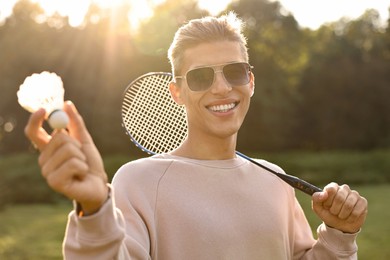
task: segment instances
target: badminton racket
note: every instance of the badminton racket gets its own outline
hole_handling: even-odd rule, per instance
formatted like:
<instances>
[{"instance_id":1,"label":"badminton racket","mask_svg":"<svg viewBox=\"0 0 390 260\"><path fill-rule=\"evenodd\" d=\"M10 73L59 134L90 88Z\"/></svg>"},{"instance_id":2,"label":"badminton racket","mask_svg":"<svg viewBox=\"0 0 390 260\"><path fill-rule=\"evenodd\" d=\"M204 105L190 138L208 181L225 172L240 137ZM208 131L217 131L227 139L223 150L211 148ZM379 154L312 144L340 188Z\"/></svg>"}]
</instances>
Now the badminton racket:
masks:
<instances>
[{"instance_id":1,"label":"badminton racket","mask_svg":"<svg viewBox=\"0 0 390 260\"><path fill-rule=\"evenodd\" d=\"M152 72L140 76L128 85L123 94L122 109L122 124L131 140L138 148L150 155L170 152L179 146L187 136L187 121L185 108L176 104L171 97L168 86L172 79L172 74L163 72ZM243 158L277 176L293 187L307 194L311 195L315 192L321 191L321 189L297 177L276 171L241 153L236 151L237 155Z\"/></svg>"}]
</instances>

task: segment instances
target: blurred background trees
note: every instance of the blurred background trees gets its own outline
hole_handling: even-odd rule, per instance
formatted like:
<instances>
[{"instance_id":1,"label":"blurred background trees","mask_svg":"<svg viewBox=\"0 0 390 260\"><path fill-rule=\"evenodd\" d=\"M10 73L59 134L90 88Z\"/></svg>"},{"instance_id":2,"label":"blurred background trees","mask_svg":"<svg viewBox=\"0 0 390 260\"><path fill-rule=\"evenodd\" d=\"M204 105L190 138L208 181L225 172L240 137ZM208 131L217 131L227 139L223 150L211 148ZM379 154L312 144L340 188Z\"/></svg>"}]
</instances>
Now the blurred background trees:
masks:
<instances>
[{"instance_id":1,"label":"blurred background trees","mask_svg":"<svg viewBox=\"0 0 390 260\"><path fill-rule=\"evenodd\" d=\"M285 13L279 3L265 0L241 0L232 3L226 11L233 10L246 21L245 33L248 38L251 64L255 67L256 87L250 112L239 136L239 149L243 151L277 151L289 149L308 149L312 150L347 149L360 150L364 149L387 148L390 144L390 28L379 25L378 11L368 9L360 18L351 21L341 20L314 30L300 28L293 16ZM200 9L195 0L178 1L168 0L155 8L153 16L140 24L137 31L132 30L126 12L132 7L125 5L119 6L114 10L105 9L92 4L81 27L70 27L67 18L56 14L43 19L44 12L41 7L26 0L20 0L14 7L13 14L0 25L0 154L6 154L24 151L30 147L22 131L30 114L18 106L16 92L26 76L46 70L55 72L63 78L67 97L77 105L100 150L104 153L129 153L137 150L128 140L121 126L120 112L122 93L128 83L142 74L151 71L171 71L166 53L175 31L184 22L190 19L207 15L207 11Z\"/></svg>"}]
</instances>

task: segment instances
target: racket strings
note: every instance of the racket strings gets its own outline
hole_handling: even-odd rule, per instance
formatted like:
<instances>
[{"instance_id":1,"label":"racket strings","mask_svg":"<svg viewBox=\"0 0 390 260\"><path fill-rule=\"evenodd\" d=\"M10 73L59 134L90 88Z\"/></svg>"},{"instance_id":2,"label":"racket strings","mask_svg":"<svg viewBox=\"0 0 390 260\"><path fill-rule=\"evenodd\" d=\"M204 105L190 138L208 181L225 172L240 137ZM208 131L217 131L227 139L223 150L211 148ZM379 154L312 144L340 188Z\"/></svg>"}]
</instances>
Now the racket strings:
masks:
<instances>
[{"instance_id":1,"label":"racket strings","mask_svg":"<svg viewBox=\"0 0 390 260\"><path fill-rule=\"evenodd\" d=\"M161 153L168 152L178 147L187 135L186 118L185 109L174 102L171 97L167 86L170 82L172 78L170 74L154 74L154 75L141 78L132 84L126 91L122 107L122 116L124 125L128 132L133 142L142 149L150 153Z\"/></svg>"}]
</instances>

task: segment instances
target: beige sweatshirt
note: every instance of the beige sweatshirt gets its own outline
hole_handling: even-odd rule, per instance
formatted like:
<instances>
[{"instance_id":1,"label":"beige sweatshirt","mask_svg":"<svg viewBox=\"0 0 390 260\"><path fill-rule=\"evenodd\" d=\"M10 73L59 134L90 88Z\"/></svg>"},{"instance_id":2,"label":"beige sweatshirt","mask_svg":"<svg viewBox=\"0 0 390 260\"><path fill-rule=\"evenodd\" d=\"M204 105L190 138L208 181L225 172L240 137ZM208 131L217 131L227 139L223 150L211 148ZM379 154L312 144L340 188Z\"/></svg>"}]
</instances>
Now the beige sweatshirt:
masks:
<instances>
[{"instance_id":1,"label":"beige sweatshirt","mask_svg":"<svg viewBox=\"0 0 390 260\"><path fill-rule=\"evenodd\" d=\"M272 174L241 158L218 161L206 161L189 159L165 154L131 162L121 167L116 174L112 183L112 196L95 215L78 218L77 209L70 214L64 245L64 255L66 259L158 259L162 260L239 259L247 260L254 259L357 259L356 234L348 234L320 225L318 229L318 240L314 239L309 225L291 187ZM270 167L281 172L279 167L264 161L260 161Z\"/></svg>"}]
</instances>

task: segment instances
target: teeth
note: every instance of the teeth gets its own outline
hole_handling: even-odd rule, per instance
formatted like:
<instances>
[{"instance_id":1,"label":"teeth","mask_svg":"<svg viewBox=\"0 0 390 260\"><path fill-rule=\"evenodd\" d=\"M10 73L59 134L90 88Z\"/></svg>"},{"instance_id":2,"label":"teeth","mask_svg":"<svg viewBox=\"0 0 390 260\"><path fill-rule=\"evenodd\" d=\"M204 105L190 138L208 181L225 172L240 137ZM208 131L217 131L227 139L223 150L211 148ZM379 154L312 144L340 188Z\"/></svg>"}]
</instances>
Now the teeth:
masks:
<instances>
[{"instance_id":1,"label":"teeth","mask_svg":"<svg viewBox=\"0 0 390 260\"><path fill-rule=\"evenodd\" d=\"M235 103L231 103L231 104L218 105L209 107L209 109L213 111L214 112L226 112L234 108L236 105Z\"/></svg>"}]
</instances>

